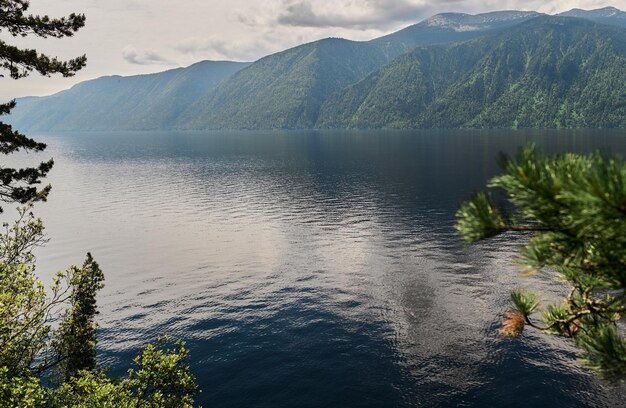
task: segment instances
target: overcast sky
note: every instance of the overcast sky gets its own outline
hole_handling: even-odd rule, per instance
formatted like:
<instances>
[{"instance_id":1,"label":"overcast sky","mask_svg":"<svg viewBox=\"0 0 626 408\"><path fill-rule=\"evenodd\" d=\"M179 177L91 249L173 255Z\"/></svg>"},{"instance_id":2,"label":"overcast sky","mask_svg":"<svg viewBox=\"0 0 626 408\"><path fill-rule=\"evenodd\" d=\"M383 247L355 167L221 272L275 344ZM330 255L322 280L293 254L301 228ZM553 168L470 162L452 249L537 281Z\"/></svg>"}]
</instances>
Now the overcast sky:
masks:
<instances>
[{"instance_id":1,"label":"overcast sky","mask_svg":"<svg viewBox=\"0 0 626 408\"><path fill-rule=\"evenodd\" d=\"M0 78L0 101L23 95L46 95L69 87L79 81L112 74L127 75L160 71L180 66L186 66L203 59L249 61L303 43L331 36L359 40L371 39L420 21L436 13L450 11L474 13L506 9L533 10L548 13L558 13L575 7L589 9L611 6L626 10L626 0L607 1L597 0L570 1L566 0L445 0L441 1L407 0L188 0L181 1L162 0L31 0L31 12L57 17L74 12L86 13L87 25L71 39L15 40L0 32L0 38L14 44L35 47L44 52L64 58L87 54L89 64L76 77L68 79L56 78L41 78L37 74L17 81L7 78Z\"/></svg>"}]
</instances>

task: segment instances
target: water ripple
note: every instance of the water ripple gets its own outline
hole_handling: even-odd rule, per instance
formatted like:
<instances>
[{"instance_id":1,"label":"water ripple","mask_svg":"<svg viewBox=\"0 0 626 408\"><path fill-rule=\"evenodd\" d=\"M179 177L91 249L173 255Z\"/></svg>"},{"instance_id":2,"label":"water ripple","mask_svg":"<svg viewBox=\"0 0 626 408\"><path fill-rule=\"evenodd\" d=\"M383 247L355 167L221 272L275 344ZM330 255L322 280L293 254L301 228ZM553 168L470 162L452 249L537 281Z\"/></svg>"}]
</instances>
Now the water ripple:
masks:
<instances>
[{"instance_id":1,"label":"water ripple","mask_svg":"<svg viewBox=\"0 0 626 408\"><path fill-rule=\"evenodd\" d=\"M626 152L626 141L613 135L513 133L506 135L465 132L436 134L377 133L213 134L87 134L44 137L56 164L50 182L55 187L48 203L37 206L53 241L39 255L42 277L81 260L84 253L92 251L106 273L107 285L99 300L101 312L101 360L119 374L142 344L160 334L188 340L193 368L203 390L200 400L206 406L237 407L348 406L607 406L626 397L624 390L603 384L576 363L574 347L566 340L529 332L520 339L508 340L497 337L500 315L508 308L508 290L521 285L540 289L548 300L562 297L564 288L547 275L522 280L512 262L521 240L509 235L469 248L462 246L452 228L458 203L495 173L494 159L498 150L512 151L530 139L550 150L612 148Z\"/></svg>"}]
</instances>

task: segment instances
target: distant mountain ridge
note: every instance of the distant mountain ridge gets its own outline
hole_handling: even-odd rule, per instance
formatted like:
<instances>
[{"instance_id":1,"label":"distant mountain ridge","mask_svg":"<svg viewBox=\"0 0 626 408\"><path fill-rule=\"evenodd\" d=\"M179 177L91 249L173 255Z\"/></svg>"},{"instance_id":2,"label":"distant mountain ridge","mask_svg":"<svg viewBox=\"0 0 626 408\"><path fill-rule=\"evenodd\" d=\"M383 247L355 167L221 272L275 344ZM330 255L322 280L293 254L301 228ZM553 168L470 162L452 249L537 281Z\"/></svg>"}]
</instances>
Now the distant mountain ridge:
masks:
<instances>
[{"instance_id":1,"label":"distant mountain ridge","mask_svg":"<svg viewBox=\"0 0 626 408\"><path fill-rule=\"evenodd\" d=\"M472 15L460 13L439 14L395 33L365 42L331 38L309 43L265 57L253 63L214 62L208 61L156 74L128 77L105 77L83 83L49 97L21 99L8 121L23 131L200 129L299 129L321 127L554 127L591 127L624 126L619 103L623 86L621 73L603 69L622 62L622 52L614 48L626 30L607 26L626 27L626 13L613 8L586 11L574 9L557 17L522 11L503 11ZM528 99L531 93L561 107L567 114L532 108ZM523 62L531 51L544 61L541 70L531 71ZM563 63L569 67L571 79L563 80L547 74L563 69ZM482 73L488 73L498 86L476 82ZM590 109L616 112L611 118L591 114ZM576 58L556 58L564 45ZM604 105L585 106L584 98L595 101L605 99ZM521 46L518 36L534 43L532 50ZM610 79L590 74L591 67L615 78ZM577 39L588 48L577 47L564 37ZM517 102L511 89L525 90ZM525 117L514 110L514 105L529 112ZM594 58L595 64L586 64L581 55ZM597 39L595 45L585 41L585 36ZM612 51L594 54L594 47ZM542 32L544 37L529 37L532 32ZM498 110L486 102L506 105ZM458 115L462 109L475 114ZM553 36L563 36L562 41L555 42ZM527 115L537 115L534 121ZM611 83L611 89L602 88Z\"/></svg>"},{"instance_id":2,"label":"distant mountain ridge","mask_svg":"<svg viewBox=\"0 0 626 408\"><path fill-rule=\"evenodd\" d=\"M425 20L417 25L430 27L447 28L458 32L465 31L475 31L493 29L504 26L508 26L510 22L518 22L529 18L538 17L540 13L532 11L498 11L474 15L462 13L444 13L436 15Z\"/></svg>"},{"instance_id":3,"label":"distant mountain ridge","mask_svg":"<svg viewBox=\"0 0 626 408\"><path fill-rule=\"evenodd\" d=\"M36 131L58 130L63 131L86 130L153 130L166 128L185 110L200 97L213 88L221 81L238 71L250 65L249 63L222 61L203 61L184 68L178 68L158 73L125 77L119 76L109 76L79 83L69 89L47 97L31 97L18 99L18 104L8 120L21 129Z\"/></svg>"},{"instance_id":4,"label":"distant mountain ridge","mask_svg":"<svg viewBox=\"0 0 626 408\"><path fill-rule=\"evenodd\" d=\"M572 17L592 19L599 18L615 18L626 19L626 13L614 7L606 7L602 8L593 10L585 10L577 8L558 14L560 16Z\"/></svg>"},{"instance_id":5,"label":"distant mountain ridge","mask_svg":"<svg viewBox=\"0 0 626 408\"><path fill-rule=\"evenodd\" d=\"M614 7L606 7L603 8L592 10L573 9L563 13L560 13L559 16L568 17L581 18L591 20L599 23L617 26L620 27L626 27L626 13Z\"/></svg>"}]
</instances>

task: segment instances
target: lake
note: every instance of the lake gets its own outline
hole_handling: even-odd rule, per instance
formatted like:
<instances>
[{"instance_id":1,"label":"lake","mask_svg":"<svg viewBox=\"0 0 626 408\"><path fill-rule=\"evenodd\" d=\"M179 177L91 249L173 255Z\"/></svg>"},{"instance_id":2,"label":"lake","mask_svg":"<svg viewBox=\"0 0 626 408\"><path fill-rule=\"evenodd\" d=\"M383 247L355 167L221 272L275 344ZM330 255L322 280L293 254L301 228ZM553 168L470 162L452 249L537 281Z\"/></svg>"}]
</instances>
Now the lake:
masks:
<instances>
[{"instance_id":1,"label":"lake","mask_svg":"<svg viewBox=\"0 0 626 408\"><path fill-rule=\"evenodd\" d=\"M123 372L142 345L161 334L188 342L192 366L203 392L197 400L207 407L245 407L582 406L614 406L626 398L626 389L605 384L577 364L572 342L527 329L520 339L504 339L497 334L502 315L509 307L509 292L516 288L538 288L546 302L559 300L568 290L548 271L527 279L512 262L525 237L509 234L467 248L453 231L458 204L497 173L496 156L501 151L512 153L531 140L549 152L602 150L626 154L626 133L599 131L454 131L398 132L363 132L74 133L36 136L50 145L43 155L28 155L26 160L54 157L56 164L48 180L54 185L48 202L36 204L35 213L44 219L51 242L37 252L39 273L47 279L53 272L81 262L90 250L105 272L106 286L99 297L100 359L115 375Z\"/></svg>"}]
</instances>

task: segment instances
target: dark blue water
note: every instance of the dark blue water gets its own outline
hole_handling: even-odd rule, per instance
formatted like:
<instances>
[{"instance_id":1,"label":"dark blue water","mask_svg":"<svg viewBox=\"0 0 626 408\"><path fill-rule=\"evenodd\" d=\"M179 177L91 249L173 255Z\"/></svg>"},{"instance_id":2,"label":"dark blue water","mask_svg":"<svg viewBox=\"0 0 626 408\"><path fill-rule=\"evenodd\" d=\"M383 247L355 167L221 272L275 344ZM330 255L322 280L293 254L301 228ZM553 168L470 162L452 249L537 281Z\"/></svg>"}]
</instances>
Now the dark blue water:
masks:
<instances>
[{"instance_id":1,"label":"dark blue water","mask_svg":"<svg viewBox=\"0 0 626 408\"><path fill-rule=\"evenodd\" d=\"M43 135L50 146L44 157L54 156L56 163L52 176L53 191L48 203L37 204L36 213L43 218L52 242L38 253L42 277L81 260L91 250L105 271L107 284L100 297L100 361L120 374L143 344L161 334L188 341L192 366L203 392L197 400L207 407L311 407L516 406L524 407L617 406L624 402L625 390L602 382L576 363L576 350L569 341L528 330L518 339L503 339L496 334L512 288L539 288L546 302L558 300L567 290L549 271L524 279L512 262L524 237L509 234L467 249L454 233L454 215L461 200L482 187L497 170L495 159L499 151L512 152L532 140L550 152L606 150L626 154L626 136L618 132L454 132L135 133Z\"/></svg>"}]
</instances>

